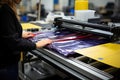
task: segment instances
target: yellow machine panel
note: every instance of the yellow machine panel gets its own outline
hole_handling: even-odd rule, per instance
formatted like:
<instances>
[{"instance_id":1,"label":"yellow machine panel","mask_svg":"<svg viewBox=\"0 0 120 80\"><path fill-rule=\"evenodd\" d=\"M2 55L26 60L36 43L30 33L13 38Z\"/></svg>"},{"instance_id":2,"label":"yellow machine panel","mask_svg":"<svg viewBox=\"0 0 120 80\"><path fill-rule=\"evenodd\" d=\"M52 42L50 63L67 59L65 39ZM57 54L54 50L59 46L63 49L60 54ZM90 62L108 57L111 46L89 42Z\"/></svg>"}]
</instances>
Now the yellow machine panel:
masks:
<instances>
[{"instance_id":1,"label":"yellow machine panel","mask_svg":"<svg viewBox=\"0 0 120 80\"><path fill-rule=\"evenodd\" d=\"M74 51L76 52L83 55L91 58L104 63L117 68L120 68L120 60L119 62L120 58L120 44L110 43L105 43L107 44L103 44L95 46L89 48L79 49Z\"/></svg>"},{"instance_id":2,"label":"yellow machine panel","mask_svg":"<svg viewBox=\"0 0 120 80\"><path fill-rule=\"evenodd\" d=\"M21 23L23 30L31 29L34 28L41 29L41 27L30 23Z\"/></svg>"}]
</instances>

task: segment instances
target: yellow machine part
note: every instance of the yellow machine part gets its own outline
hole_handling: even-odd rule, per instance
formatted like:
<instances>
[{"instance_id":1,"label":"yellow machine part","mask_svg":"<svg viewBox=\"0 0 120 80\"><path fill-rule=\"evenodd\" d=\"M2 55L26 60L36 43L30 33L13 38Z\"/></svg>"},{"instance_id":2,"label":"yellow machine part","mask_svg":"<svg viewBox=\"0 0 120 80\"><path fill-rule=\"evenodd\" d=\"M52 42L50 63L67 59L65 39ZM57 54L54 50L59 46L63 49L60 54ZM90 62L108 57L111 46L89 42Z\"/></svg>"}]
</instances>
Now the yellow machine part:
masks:
<instances>
[{"instance_id":1,"label":"yellow machine part","mask_svg":"<svg viewBox=\"0 0 120 80\"><path fill-rule=\"evenodd\" d=\"M88 10L88 0L75 0L75 10Z\"/></svg>"},{"instance_id":2,"label":"yellow machine part","mask_svg":"<svg viewBox=\"0 0 120 80\"><path fill-rule=\"evenodd\" d=\"M39 26L29 23L21 23L23 30L31 29L34 28L41 29L41 26Z\"/></svg>"},{"instance_id":3,"label":"yellow machine part","mask_svg":"<svg viewBox=\"0 0 120 80\"><path fill-rule=\"evenodd\" d=\"M75 50L75 52L83 55L91 58L101 62L107 64L116 68L120 68L120 60L119 62L120 58L120 44L112 43L105 43L107 44L103 44L91 47L82 49Z\"/></svg>"}]
</instances>

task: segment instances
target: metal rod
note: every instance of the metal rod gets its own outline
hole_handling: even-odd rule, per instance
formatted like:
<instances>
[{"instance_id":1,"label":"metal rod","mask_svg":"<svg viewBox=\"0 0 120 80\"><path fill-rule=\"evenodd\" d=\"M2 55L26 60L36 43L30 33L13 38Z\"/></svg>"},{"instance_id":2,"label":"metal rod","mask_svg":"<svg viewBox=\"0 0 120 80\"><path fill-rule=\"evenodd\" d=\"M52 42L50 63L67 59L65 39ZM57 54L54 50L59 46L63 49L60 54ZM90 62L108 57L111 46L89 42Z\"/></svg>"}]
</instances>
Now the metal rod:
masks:
<instances>
[{"instance_id":1,"label":"metal rod","mask_svg":"<svg viewBox=\"0 0 120 80\"><path fill-rule=\"evenodd\" d=\"M111 39L113 35L102 33L92 31L88 30L81 29L77 27L73 26L75 27L68 25L62 24L61 27L67 28L73 30L79 31L82 32L89 33L101 36Z\"/></svg>"},{"instance_id":2,"label":"metal rod","mask_svg":"<svg viewBox=\"0 0 120 80\"><path fill-rule=\"evenodd\" d=\"M38 15L38 20L40 20L41 10L41 0L39 0L39 4Z\"/></svg>"},{"instance_id":3,"label":"metal rod","mask_svg":"<svg viewBox=\"0 0 120 80\"><path fill-rule=\"evenodd\" d=\"M81 25L85 27L89 27L103 30L107 31L111 31L111 30L110 26L103 25L90 23L80 22L71 20L61 19L55 19L58 21L64 22L77 25Z\"/></svg>"}]
</instances>

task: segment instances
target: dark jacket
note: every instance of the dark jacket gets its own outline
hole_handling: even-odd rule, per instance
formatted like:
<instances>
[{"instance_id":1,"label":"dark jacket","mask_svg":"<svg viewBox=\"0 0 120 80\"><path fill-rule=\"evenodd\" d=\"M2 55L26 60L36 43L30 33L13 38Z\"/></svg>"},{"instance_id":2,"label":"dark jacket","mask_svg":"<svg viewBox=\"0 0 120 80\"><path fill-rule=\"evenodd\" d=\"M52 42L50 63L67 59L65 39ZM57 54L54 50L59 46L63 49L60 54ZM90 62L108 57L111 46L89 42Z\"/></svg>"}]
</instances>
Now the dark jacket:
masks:
<instances>
[{"instance_id":1,"label":"dark jacket","mask_svg":"<svg viewBox=\"0 0 120 80\"><path fill-rule=\"evenodd\" d=\"M35 43L32 42L26 39L22 38L22 29L21 25L17 19L14 12L13 11L8 5L5 4L1 6L0 9L0 47L1 45L0 52L0 64L10 64L18 62L20 58L20 52L23 51L27 51L35 49L36 47Z\"/></svg>"}]
</instances>

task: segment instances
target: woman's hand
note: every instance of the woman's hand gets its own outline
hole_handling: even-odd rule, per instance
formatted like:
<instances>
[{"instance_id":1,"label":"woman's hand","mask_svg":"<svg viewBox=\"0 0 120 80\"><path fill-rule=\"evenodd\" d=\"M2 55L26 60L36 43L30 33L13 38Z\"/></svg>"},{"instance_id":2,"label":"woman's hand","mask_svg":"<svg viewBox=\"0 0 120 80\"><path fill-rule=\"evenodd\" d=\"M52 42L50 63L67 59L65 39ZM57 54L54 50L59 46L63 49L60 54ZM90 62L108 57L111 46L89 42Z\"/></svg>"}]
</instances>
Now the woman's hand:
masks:
<instances>
[{"instance_id":1,"label":"woman's hand","mask_svg":"<svg viewBox=\"0 0 120 80\"><path fill-rule=\"evenodd\" d=\"M50 39L43 39L39 41L36 43L36 48L44 47L45 46L52 43L53 41Z\"/></svg>"},{"instance_id":2,"label":"woman's hand","mask_svg":"<svg viewBox=\"0 0 120 80\"><path fill-rule=\"evenodd\" d=\"M22 36L24 38L34 37L34 34L31 32L29 32L23 31Z\"/></svg>"}]
</instances>

